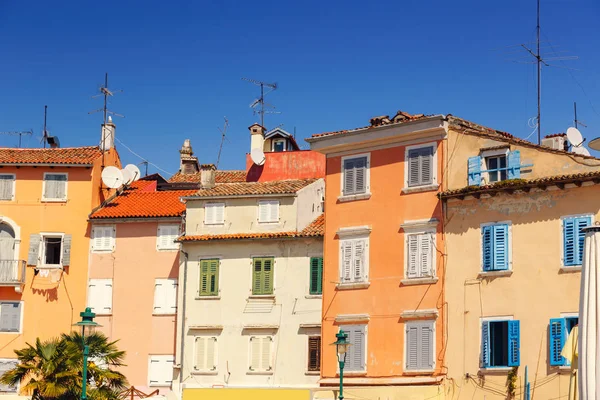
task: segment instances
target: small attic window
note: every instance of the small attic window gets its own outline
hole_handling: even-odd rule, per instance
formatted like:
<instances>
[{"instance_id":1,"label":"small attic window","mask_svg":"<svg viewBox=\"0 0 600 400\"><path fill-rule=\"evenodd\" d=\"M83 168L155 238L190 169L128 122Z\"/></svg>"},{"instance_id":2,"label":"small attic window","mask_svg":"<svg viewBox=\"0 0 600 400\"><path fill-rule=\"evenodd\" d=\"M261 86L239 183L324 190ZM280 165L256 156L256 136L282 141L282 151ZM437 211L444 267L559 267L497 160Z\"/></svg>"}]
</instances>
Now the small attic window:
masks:
<instances>
[{"instance_id":1,"label":"small attic window","mask_svg":"<svg viewBox=\"0 0 600 400\"><path fill-rule=\"evenodd\" d=\"M280 138L276 139L273 139L272 144L272 151L275 152L281 152L286 151L286 139Z\"/></svg>"}]
</instances>

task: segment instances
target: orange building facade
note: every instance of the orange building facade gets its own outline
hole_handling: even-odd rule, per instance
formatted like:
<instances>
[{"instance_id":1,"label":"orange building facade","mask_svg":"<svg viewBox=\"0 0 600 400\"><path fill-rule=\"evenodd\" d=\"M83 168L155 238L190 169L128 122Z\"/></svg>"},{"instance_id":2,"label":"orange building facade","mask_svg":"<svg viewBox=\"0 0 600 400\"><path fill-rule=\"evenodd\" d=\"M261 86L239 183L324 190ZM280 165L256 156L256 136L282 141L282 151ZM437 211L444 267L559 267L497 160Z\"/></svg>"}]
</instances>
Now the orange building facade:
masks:
<instances>
[{"instance_id":1,"label":"orange building facade","mask_svg":"<svg viewBox=\"0 0 600 400\"><path fill-rule=\"evenodd\" d=\"M413 116L400 112L392 119L373 118L369 127L315 135L309 141L311 149L326 154L326 216L324 248L321 387L332 386L333 393L319 393L316 398L336 397L339 380L338 362L335 349L327 344L336 340L335 334L343 329L352 345L346 357L344 376L345 396L404 398L418 394L435 398L443 393L441 385L445 372L444 363L445 347L444 266L442 230L442 207L437 195L442 186L443 142L445 133L443 117Z\"/></svg>"}]
</instances>

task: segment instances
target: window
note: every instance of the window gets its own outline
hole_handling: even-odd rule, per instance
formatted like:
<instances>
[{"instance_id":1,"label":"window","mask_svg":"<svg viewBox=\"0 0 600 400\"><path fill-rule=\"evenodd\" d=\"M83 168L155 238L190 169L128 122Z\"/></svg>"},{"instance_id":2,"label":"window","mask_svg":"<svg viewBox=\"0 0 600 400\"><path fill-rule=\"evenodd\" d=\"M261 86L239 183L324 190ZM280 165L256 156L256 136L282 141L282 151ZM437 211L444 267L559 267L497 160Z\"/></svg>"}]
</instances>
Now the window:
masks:
<instances>
[{"instance_id":1,"label":"window","mask_svg":"<svg viewBox=\"0 0 600 400\"><path fill-rule=\"evenodd\" d=\"M520 322L515 320L487 320L482 322L481 362L481 368L506 367L520 366Z\"/></svg>"},{"instance_id":2,"label":"window","mask_svg":"<svg viewBox=\"0 0 600 400\"><path fill-rule=\"evenodd\" d=\"M484 151L481 156L470 157L468 160L468 182L469 186L478 186L483 183L493 183L509 179L519 179L521 170L520 154L520 150L509 151L506 149ZM482 160L485 163L482 170Z\"/></svg>"},{"instance_id":3,"label":"window","mask_svg":"<svg viewBox=\"0 0 600 400\"><path fill-rule=\"evenodd\" d=\"M435 321L411 321L406 323L405 337L406 361L406 370L433 370L435 365L435 356L434 351L435 335L434 331Z\"/></svg>"},{"instance_id":4,"label":"window","mask_svg":"<svg viewBox=\"0 0 600 400\"><path fill-rule=\"evenodd\" d=\"M343 325L340 330L341 330L348 335L348 341L351 345L347 351L345 359L345 371L365 371L366 369L365 361L366 349L366 325Z\"/></svg>"},{"instance_id":5,"label":"window","mask_svg":"<svg viewBox=\"0 0 600 400\"><path fill-rule=\"evenodd\" d=\"M21 322L22 302L0 302L0 332L14 332L18 333L21 329Z\"/></svg>"},{"instance_id":6,"label":"window","mask_svg":"<svg viewBox=\"0 0 600 400\"><path fill-rule=\"evenodd\" d=\"M577 315L572 317L555 318L550 320L549 327L549 336L550 338L549 343L550 365L553 366L567 366L571 364L560 354L571 331L578 323L578 319Z\"/></svg>"},{"instance_id":7,"label":"window","mask_svg":"<svg viewBox=\"0 0 600 400\"><path fill-rule=\"evenodd\" d=\"M410 187L430 185L434 183L434 146L426 146L428 147L412 148L407 150L407 186Z\"/></svg>"},{"instance_id":8,"label":"window","mask_svg":"<svg viewBox=\"0 0 600 400\"><path fill-rule=\"evenodd\" d=\"M217 371L217 337L201 336L195 337L195 357L194 370L199 371Z\"/></svg>"},{"instance_id":9,"label":"window","mask_svg":"<svg viewBox=\"0 0 600 400\"><path fill-rule=\"evenodd\" d=\"M113 251L115 247L115 242L116 230L115 226L111 225L93 226L92 235L92 250L95 252L102 252Z\"/></svg>"},{"instance_id":10,"label":"window","mask_svg":"<svg viewBox=\"0 0 600 400\"><path fill-rule=\"evenodd\" d=\"M507 165L507 160L505 155L499 155L501 156L487 157L485 158L488 175L489 178L488 182L491 183L502 181L507 179L507 170L506 163Z\"/></svg>"},{"instance_id":11,"label":"window","mask_svg":"<svg viewBox=\"0 0 600 400\"><path fill-rule=\"evenodd\" d=\"M176 314L177 304L177 279L155 279L154 305L153 314Z\"/></svg>"},{"instance_id":12,"label":"window","mask_svg":"<svg viewBox=\"0 0 600 400\"><path fill-rule=\"evenodd\" d=\"M320 371L321 349L321 336L308 336L308 362L307 371L311 372Z\"/></svg>"},{"instance_id":13,"label":"window","mask_svg":"<svg viewBox=\"0 0 600 400\"><path fill-rule=\"evenodd\" d=\"M157 247L158 250L179 250L179 245L174 241L179 237L180 231L180 224L158 224Z\"/></svg>"},{"instance_id":14,"label":"window","mask_svg":"<svg viewBox=\"0 0 600 400\"><path fill-rule=\"evenodd\" d=\"M368 248L369 238L356 238L354 239L346 239L341 241L341 252L340 283L366 282L368 277L367 273L368 267Z\"/></svg>"},{"instance_id":15,"label":"window","mask_svg":"<svg viewBox=\"0 0 600 400\"><path fill-rule=\"evenodd\" d=\"M43 190L42 200L51 201L66 201L67 197L67 182L68 178L66 173L44 173Z\"/></svg>"},{"instance_id":16,"label":"window","mask_svg":"<svg viewBox=\"0 0 600 400\"><path fill-rule=\"evenodd\" d=\"M279 200L261 200L258 204L258 209L259 213L258 218L258 222L263 223L268 223L279 222Z\"/></svg>"},{"instance_id":17,"label":"window","mask_svg":"<svg viewBox=\"0 0 600 400\"><path fill-rule=\"evenodd\" d=\"M102 315L103 314L112 314L112 305L113 283L112 279L90 279L88 286L88 305L94 313Z\"/></svg>"},{"instance_id":18,"label":"window","mask_svg":"<svg viewBox=\"0 0 600 400\"><path fill-rule=\"evenodd\" d=\"M273 294L273 281L274 273L273 275L274 258L253 258L253 278L252 295L269 295Z\"/></svg>"},{"instance_id":19,"label":"window","mask_svg":"<svg viewBox=\"0 0 600 400\"><path fill-rule=\"evenodd\" d=\"M0 174L0 200L9 200L9 201L14 199L15 191L15 182L16 182L14 174Z\"/></svg>"},{"instance_id":20,"label":"window","mask_svg":"<svg viewBox=\"0 0 600 400\"><path fill-rule=\"evenodd\" d=\"M369 176L368 178L369 161L369 157L365 155L366 156L342 158L343 177L342 190L342 194L345 196L361 194L364 194L368 192Z\"/></svg>"},{"instance_id":21,"label":"window","mask_svg":"<svg viewBox=\"0 0 600 400\"><path fill-rule=\"evenodd\" d=\"M38 266L38 268L58 268L70 265L71 239L71 235L67 234L32 234L30 237L30 245L28 255L28 265Z\"/></svg>"},{"instance_id":22,"label":"window","mask_svg":"<svg viewBox=\"0 0 600 400\"><path fill-rule=\"evenodd\" d=\"M149 386L153 386L170 387L173 381L173 377L174 355L151 355L149 362L149 369L148 373L149 377Z\"/></svg>"},{"instance_id":23,"label":"window","mask_svg":"<svg viewBox=\"0 0 600 400\"><path fill-rule=\"evenodd\" d=\"M0 376L1 376L8 371L14 369L18 363L18 359L0 359ZM18 386L11 386L3 384L0 384L0 393L18 393Z\"/></svg>"},{"instance_id":24,"label":"window","mask_svg":"<svg viewBox=\"0 0 600 400\"><path fill-rule=\"evenodd\" d=\"M500 224L486 225L482 226L482 269L486 272L492 271L509 270L509 225L505 223Z\"/></svg>"},{"instance_id":25,"label":"window","mask_svg":"<svg viewBox=\"0 0 600 400\"><path fill-rule=\"evenodd\" d=\"M410 234L406 234L407 260L406 277L409 279L416 278L435 277L433 243L435 235L431 232L425 232L427 233Z\"/></svg>"},{"instance_id":26,"label":"window","mask_svg":"<svg viewBox=\"0 0 600 400\"><path fill-rule=\"evenodd\" d=\"M309 294L314 295L322 295L322 285L323 263L323 257L312 257L310 260L310 278L309 276L310 283Z\"/></svg>"},{"instance_id":27,"label":"window","mask_svg":"<svg viewBox=\"0 0 600 400\"><path fill-rule=\"evenodd\" d=\"M285 144L286 146L286 140L284 139L273 139L273 152L281 152L286 151Z\"/></svg>"},{"instance_id":28,"label":"window","mask_svg":"<svg viewBox=\"0 0 600 400\"><path fill-rule=\"evenodd\" d=\"M564 266L578 266L582 265L585 233L581 230L591 225L591 216L580 216L576 217L566 217L562 219L563 231L563 262Z\"/></svg>"},{"instance_id":29,"label":"window","mask_svg":"<svg viewBox=\"0 0 600 400\"><path fill-rule=\"evenodd\" d=\"M250 361L249 370L255 372L265 372L272 371L272 354L273 336L251 336L249 341L250 343Z\"/></svg>"},{"instance_id":30,"label":"window","mask_svg":"<svg viewBox=\"0 0 600 400\"><path fill-rule=\"evenodd\" d=\"M219 281L219 265L220 261L217 259L207 259L203 260L200 260L200 285L199 296L217 296L219 293L219 289L218 285Z\"/></svg>"},{"instance_id":31,"label":"window","mask_svg":"<svg viewBox=\"0 0 600 400\"><path fill-rule=\"evenodd\" d=\"M224 219L225 203L207 203L205 206L205 219L204 223L207 225L219 225L224 224Z\"/></svg>"}]
</instances>

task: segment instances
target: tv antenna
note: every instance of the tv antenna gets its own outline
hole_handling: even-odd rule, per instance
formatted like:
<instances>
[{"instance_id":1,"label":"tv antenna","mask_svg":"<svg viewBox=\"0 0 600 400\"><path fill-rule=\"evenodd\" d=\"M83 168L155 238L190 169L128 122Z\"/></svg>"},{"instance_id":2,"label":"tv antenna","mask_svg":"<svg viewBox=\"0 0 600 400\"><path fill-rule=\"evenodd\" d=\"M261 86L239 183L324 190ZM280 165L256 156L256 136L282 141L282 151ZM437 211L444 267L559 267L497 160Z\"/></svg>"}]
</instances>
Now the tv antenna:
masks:
<instances>
[{"instance_id":1,"label":"tv antenna","mask_svg":"<svg viewBox=\"0 0 600 400\"><path fill-rule=\"evenodd\" d=\"M220 160L222 150L224 142L226 139L226 132L229 125L226 115L224 118L224 125L223 129L219 128L218 128L221 133L222 136L220 145L217 159L216 163L216 167L218 170L218 167Z\"/></svg>"},{"instance_id":2,"label":"tv antenna","mask_svg":"<svg viewBox=\"0 0 600 400\"><path fill-rule=\"evenodd\" d=\"M574 124L576 129L578 129L578 125L580 125L587 128L587 124L586 126L582 121L578 120L577 113L577 109L576 102L574 102Z\"/></svg>"},{"instance_id":3,"label":"tv antenna","mask_svg":"<svg viewBox=\"0 0 600 400\"><path fill-rule=\"evenodd\" d=\"M119 114L109 110L108 107L108 98L113 96L114 94L124 92L121 90L111 91L108 87L108 73L105 73L105 80L104 85L99 88L100 93L91 97L93 98L104 97L104 104L103 108L102 108L88 112L88 114L92 114L98 112L103 112L103 123L106 124L108 115L112 115L124 118L124 115Z\"/></svg>"},{"instance_id":4,"label":"tv antenna","mask_svg":"<svg viewBox=\"0 0 600 400\"><path fill-rule=\"evenodd\" d=\"M19 136L18 147L19 148L21 147L22 137L23 135L32 136L33 134L33 130L29 129L31 130L25 131L6 131L0 132L0 135L15 136Z\"/></svg>"},{"instance_id":5,"label":"tv antenna","mask_svg":"<svg viewBox=\"0 0 600 400\"><path fill-rule=\"evenodd\" d=\"M255 114L259 114L261 118L261 125L264 129L264 117L265 113L275 114L279 114L281 112L275 111L265 111L265 106L269 107L273 109L275 108L272 104L265 103L264 99L266 95L278 88L278 83L268 83L247 78L243 78L241 79L254 84L260 86L261 92L260 97L250 104L250 108L253 108ZM256 107L260 105L260 109L257 112ZM265 88L266 86L269 90L265 93Z\"/></svg>"}]
</instances>

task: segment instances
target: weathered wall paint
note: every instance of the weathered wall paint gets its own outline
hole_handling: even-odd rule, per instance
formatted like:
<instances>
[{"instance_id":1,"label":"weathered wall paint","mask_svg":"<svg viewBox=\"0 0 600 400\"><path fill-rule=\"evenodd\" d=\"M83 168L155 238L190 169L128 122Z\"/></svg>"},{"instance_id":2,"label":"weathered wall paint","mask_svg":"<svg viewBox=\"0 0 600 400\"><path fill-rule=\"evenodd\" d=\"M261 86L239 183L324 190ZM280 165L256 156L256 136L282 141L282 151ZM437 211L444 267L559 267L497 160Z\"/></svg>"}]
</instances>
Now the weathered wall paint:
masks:
<instances>
[{"instance_id":1,"label":"weathered wall paint","mask_svg":"<svg viewBox=\"0 0 600 400\"><path fill-rule=\"evenodd\" d=\"M265 162L263 166L259 166L254 164L249 154L246 155L246 168L248 181L259 181L259 182L290 179L299 179L322 178L325 176L325 156L317 152L306 150L301 151L265 152Z\"/></svg>"}]
</instances>

